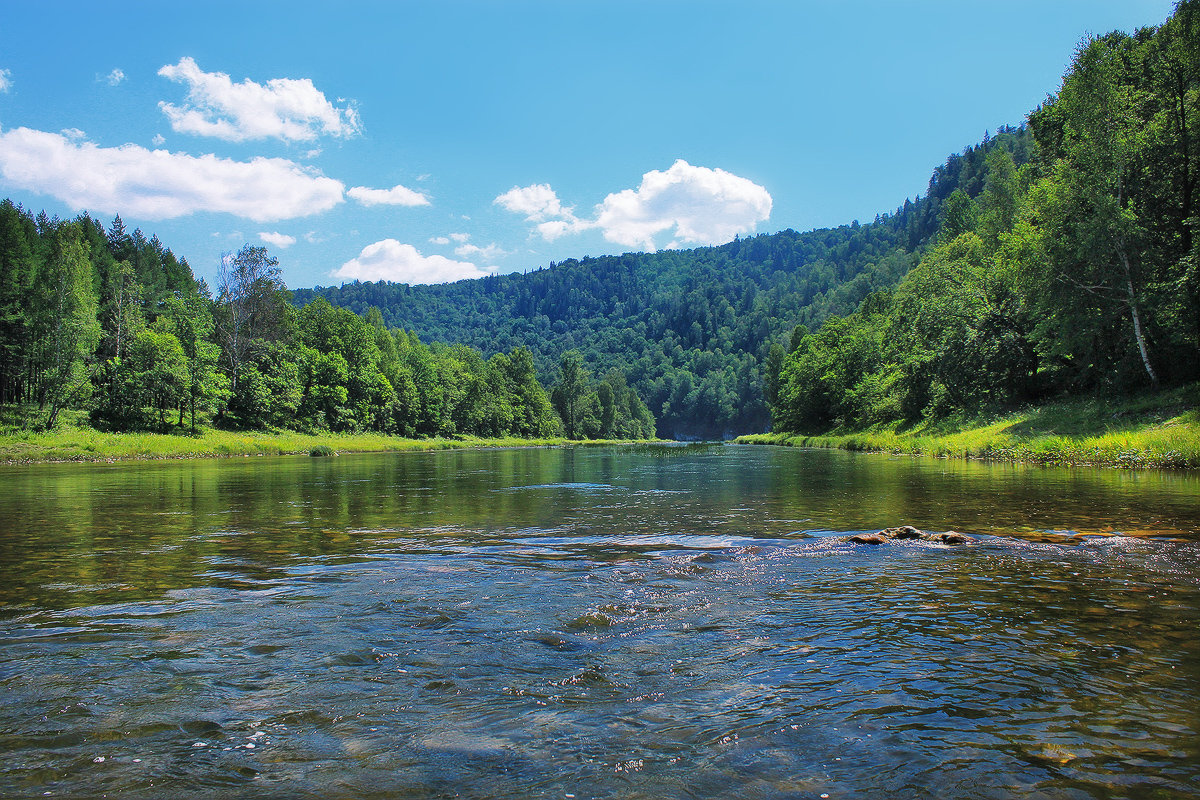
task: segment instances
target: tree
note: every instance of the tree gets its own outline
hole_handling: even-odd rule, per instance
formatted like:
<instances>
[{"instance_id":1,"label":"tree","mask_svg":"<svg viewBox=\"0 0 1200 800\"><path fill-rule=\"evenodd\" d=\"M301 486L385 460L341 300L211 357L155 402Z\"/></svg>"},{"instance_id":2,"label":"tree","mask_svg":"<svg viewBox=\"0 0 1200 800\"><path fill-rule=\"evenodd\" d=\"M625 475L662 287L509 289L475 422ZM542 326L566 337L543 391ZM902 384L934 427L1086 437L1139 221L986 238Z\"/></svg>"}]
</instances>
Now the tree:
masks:
<instances>
[{"instance_id":1,"label":"tree","mask_svg":"<svg viewBox=\"0 0 1200 800\"><path fill-rule=\"evenodd\" d=\"M229 379L219 371L220 348L210 340L216 326L211 311L211 302L205 289L182 295L176 292L164 300L164 314L160 319L180 343L185 361L186 378L180 410L180 425L185 407L189 413L191 429L197 430L197 411L213 412L229 398Z\"/></svg>"},{"instance_id":2,"label":"tree","mask_svg":"<svg viewBox=\"0 0 1200 800\"><path fill-rule=\"evenodd\" d=\"M568 351L561 356L560 364L559 379L552 391L551 400L562 421L565 434L568 439L582 439L587 427L596 427L595 412L588 402L591 391L591 381L590 374L584 366L581 354L577 351Z\"/></svg>"},{"instance_id":3,"label":"tree","mask_svg":"<svg viewBox=\"0 0 1200 800\"><path fill-rule=\"evenodd\" d=\"M45 427L53 428L62 409L85 398L90 386L93 362L101 331L97 316L97 298L93 286L91 265L78 228L74 223L63 223L54 230L50 255L44 267L35 277L37 308L35 327L40 344L38 356L41 406L48 409Z\"/></svg>"},{"instance_id":4,"label":"tree","mask_svg":"<svg viewBox=\"0 0 1200 800\"><path fill-rule=\"evenodd\" d=\"M188 395L189 374L186 356L179 340L162 325L156 325L152 328L139 331L131 344L129 361L136 376L138 384L157 410L160 425L166 426L166 409L181 407Z\"/></svg>"},{"instance_id":5,"label":"tree","mask_svg":"<svg viewBox=\"0 0 1200 800\"><path fill-rule=\"evenodd\" d=\"M243 365L259 339L272 340L279 338L285 326L288 313L286 290L276 258L269 256L265 247L253 247L246 243L236 255L224 254L221 261L217 301L220 311L217 317L217 336L221 344L232 391L236 394Z\"/></svg>"},{"instance_id":6,"label":"tree","mask_svg":"<svg viewBox=\"0 0 1200 800\"><path fill-rule=\"evenodd\" d=\"M1156 386L1159 380L1150 356L1150 347L1143 321L1145 287L1141 273L1147 232L1135 206L1130 187L1142 142L1143 127L1135 111L1139 101L1131 75L1132 43L1124 34L1114 34L1082 44L1056 104L1063 123L1063 153L1039 191L1040 212L1048 230L1047 245L1053 279L1068 288L1066 303L1078 309L1081 294L1104 306L1121 306L1131 322L1132 339L1147 377ZM1064 308L1063 319L1075 317L1071 308Z\"/></svg>"},{"instance_id":7,"label":"tree","mask_svg":"<svg viewBox=\"0 0 1200 800\"><path fill-rule=\"evenodd\" d=\"M6 198L0 205L0 403L16 402L20 399L26 384L27 367L31 343L31 323L29 297L36 264L33 239L37 236L32 218Z\"/></svg>"}]
</instances>

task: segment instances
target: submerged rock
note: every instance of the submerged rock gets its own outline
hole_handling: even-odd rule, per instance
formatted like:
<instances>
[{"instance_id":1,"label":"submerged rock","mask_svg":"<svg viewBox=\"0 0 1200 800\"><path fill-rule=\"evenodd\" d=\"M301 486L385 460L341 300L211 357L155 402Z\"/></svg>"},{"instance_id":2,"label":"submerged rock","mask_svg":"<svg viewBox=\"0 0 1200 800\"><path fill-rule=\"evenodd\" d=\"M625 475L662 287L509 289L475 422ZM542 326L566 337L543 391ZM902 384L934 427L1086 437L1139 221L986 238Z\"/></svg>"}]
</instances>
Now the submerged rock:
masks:
<instances>
[{"instance_id":1,"label":"submerged rock","mask_svg":"<svg viewBox=\"0 0 1200 800\"><path fill-rule=\"evenodd\" d=\"M924 532L910 525L905 525L901 526L888 528L880 531L878 535L891 539L905 540L906 539L919 539L928 537Z\"/></svg>"},{"instance_id":2,"label":"submerged rock","mask_svg":"<svg viewBox=\"0 0 1200 800\"><path fill-rule=\"evenodd\" d=\"M920 540L936 542L948 545L959 545L974 542L974 538L966 534L952 530L940 533L932 533L926 532L909 525L893 526L874 533L860 533L849 536L846 540L852 543L878 545L884 544L892 540Z\"/></svg>"}]
</instances>

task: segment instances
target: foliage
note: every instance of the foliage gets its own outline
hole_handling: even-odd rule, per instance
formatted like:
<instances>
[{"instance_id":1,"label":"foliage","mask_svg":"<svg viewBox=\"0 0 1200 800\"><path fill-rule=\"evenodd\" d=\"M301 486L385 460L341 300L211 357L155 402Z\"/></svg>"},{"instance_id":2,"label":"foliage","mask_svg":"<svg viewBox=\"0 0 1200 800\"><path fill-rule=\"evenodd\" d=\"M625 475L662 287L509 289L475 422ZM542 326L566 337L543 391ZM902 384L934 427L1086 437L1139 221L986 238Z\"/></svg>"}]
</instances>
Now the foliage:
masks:
<instances>
[{"instance_id":1,"label":"foliage","mask_svg":"<svg viewBox=\"0 0 1200 800\"><path fill-rule=\"evenodd\" d=\"M830 317L818 331L802 337L780 364L772 409L777 429L799 432L864 429L887 422L915 425L953 415L994 412L1077 392L1127 393L1166 383L1177 385L1200 378L1200 296L1197 283L1196 193L1200 170L1200 3L1189 0L1160 28L1092 38L1081 45L1057 95L1029 116L1034 146L1020 166L1013 148L986 147L977 197L957 187L944 202L937 241L892 292L870 295L849 317Z\"/></svg>"},{"instance_id":2,"label":"foliage","mask_svg":"<svg viewBox=\"0 0 1200 800\"><path fill-rule=\"evenodd\" d=\"M738 443L831 448L901 454L1029 462L1044 464L1105 466L1135 468L1200 468L1200 426L1196 425L1197 384L1170 391L1140 395L1128 400L1114 401L1086 398L1020 410L999 417L955 418L924 422L911 430L901 431L882 425L869 430L815 436L787 433L739 436Z\"/></svg>"},{"instance_id":3,"label":"foliage","mask_svg":"<svg viewBox=\"0 0 1200 800\"><path fill-rule=\"evenodd\" d=\"M537 375L532 351L522 347L484 359L479 351L463 345L425 344L412 332L387 328L377 308L362 316L319 298L300 309L292 305L277 260L260 247L247 246L223 259L217 298L155 239L128 233L118 216L107 232L85 215L68 223L31 216L8 201L0 205L0 275L8 280L0 297L0 406L35 403L48 412L41 425L52 428L64 408L86 408L92 426L109 432L188 429L196 436L205 421L230 430L292 429L353 434L364 432L404 436L555 437L562 425ZM626 386L624 373L613 373L605 380L606 425L590 425L581 435L653 437L654 424L641 400Z\"/></svg>"}]
</instances>

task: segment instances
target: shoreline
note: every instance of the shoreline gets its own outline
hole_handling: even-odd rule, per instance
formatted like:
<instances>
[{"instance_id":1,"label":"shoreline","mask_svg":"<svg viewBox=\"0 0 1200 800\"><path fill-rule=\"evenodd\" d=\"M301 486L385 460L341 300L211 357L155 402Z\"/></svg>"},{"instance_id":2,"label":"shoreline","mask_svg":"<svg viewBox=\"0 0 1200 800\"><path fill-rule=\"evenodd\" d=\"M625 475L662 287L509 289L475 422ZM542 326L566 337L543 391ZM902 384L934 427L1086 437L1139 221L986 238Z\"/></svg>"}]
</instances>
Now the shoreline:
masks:
<instances>
[{"instance_id":1,"label":"shoreline","mask_svg":"<svg viewBox=\"0 0 1200 800\"><path fill-rule=\"evenodd\" d=\"M1120 398L1089 396L1068 398L991 417L955 416L902 429L899 423L889 423L862 430L835 428L820 434L785 432L738 436L736 443L820 448L1059 466L1109 467L1131 469L1200 469L1200 383Z\"/></svg>"},{"instance_id":2,"label":"shoreline","mask_svg":"<svg viewBox=\"0 0 1200 800\"><path fill-rule=\"evenodd\" d=\"M0 434L0 463L14 466L53 463L107 463L242 457L307 455L321 457L360 453L419 452L472 449L526 448L651 443L660 440L570 440L560 437L529 439L513 437L486 438L480 437L414 439L376 434L305 434L289 431L243 432L208 429L197 435L150 433L106 433L85 427L39 433L25 432Z\"/></svg>"},{"instance_id":3,"label":"shoreline","mask_svg":"<svg viewBox=\"0 0 1200 800\"><path fill-rule=\"evenodd\" d=\"M1019 438L1001 433L980 440L975 429L951 435L925 436L873 431L842 434L813 435L786 433L755 434L738 437L733 441L738 444L845 450L852 452L918 456L1055 466L1139 469L1200 470L1200 430L1192 426L1180 426L1184 430L1167 432L1157 436L1133 436L1118 434L1082 437L1064 436L1046 436Z\"/></svg>"}]
</instances>

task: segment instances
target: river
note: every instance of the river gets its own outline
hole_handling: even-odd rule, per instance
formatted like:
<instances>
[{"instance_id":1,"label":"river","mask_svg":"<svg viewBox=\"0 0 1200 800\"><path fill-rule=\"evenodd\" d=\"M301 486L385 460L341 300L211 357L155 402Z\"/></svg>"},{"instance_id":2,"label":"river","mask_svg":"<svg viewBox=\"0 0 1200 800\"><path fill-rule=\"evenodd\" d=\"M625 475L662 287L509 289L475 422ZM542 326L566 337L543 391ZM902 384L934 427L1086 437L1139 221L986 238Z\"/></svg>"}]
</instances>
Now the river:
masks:
<instances>
[{"instance_id":1,"label":"river","mask_svg":"<svg viewBox=\"0 0 1200 800\"><path fill-rule=\"evenodd\" d=\"M0 468L0 797L425 798L1013 798L1200 797L1200 476L1190 473L1050 468L779 448L719 445L533 449ZM970 533L976 541L955 547L916 540L872 546L847 543L847 534L901 524Z\"/></svg>"}]
</instances>

